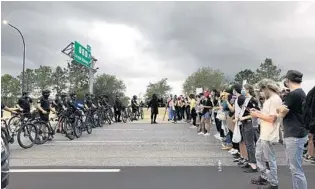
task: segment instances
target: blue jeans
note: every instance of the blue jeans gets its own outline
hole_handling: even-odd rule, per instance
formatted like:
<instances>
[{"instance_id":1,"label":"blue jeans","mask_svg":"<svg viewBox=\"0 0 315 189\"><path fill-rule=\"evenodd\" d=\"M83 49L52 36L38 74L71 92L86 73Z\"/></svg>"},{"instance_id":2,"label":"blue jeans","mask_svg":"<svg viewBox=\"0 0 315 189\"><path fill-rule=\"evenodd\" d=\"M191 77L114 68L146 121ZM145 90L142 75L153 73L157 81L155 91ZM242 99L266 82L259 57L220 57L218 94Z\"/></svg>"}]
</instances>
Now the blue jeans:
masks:
<instances>
[{"instance_id":1,"label":"blue jeans","mask_svg":"<svg viewBox=\"0 0 315 189\"><path fill-rule=\"evenodd\" d=\"M307 141L307 136L303 138L296 138L292 137L284 138L284 145L286 153L287 161L292 175L293 189L307 189L307 181L302 167L303 157L302 159L303 154L304 146Z\"/></svg>"},{"instance_id":2,"label":"blue jeans","mask_svg":"<svg viewBox=\"0 0 315 189\"><path fill-rule=\"evenodd\" d=\"M168 110L168 119L171 120L173 119L173 113L172 108L169 107Z\"/></svg>"},{"instance_id":3,"label":"blue jeans","mask_svg":"<svg viewBox=\"0 0 315 189\"><path fill-rule=\"evenodd\" d=\"M256 156L257 165L261 173L261 177L269 182L271 185L276 186L277 186L279 182L278 181L277 169L276 156L275 151L271 142L260 139L259 139L256 144L256 151L255 158ZM266 161L269 163L270 171L267 169L266 165Z\"/></svg>"}]
</instances>

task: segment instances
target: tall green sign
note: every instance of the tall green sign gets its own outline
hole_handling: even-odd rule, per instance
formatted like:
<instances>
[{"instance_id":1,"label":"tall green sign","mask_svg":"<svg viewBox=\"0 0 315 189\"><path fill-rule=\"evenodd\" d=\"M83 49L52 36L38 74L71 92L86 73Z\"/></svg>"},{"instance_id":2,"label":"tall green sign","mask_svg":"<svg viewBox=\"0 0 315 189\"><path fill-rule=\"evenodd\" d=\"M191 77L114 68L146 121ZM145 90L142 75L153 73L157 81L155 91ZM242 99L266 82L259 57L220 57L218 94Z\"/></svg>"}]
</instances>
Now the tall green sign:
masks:
<instances>
[{"instance_id":1,"label":"tall green sign","mask_svg":"<svg viewBox=\"0 0 315 189\"><path fill-rule=\"evenodd\" d=\"M74 48L73 59L80 64L89 68L91 67L91 63L92 59L91 54L91 48L88 44L86 48L76 41L74 43Z\"/></svg>"}]
</instances>

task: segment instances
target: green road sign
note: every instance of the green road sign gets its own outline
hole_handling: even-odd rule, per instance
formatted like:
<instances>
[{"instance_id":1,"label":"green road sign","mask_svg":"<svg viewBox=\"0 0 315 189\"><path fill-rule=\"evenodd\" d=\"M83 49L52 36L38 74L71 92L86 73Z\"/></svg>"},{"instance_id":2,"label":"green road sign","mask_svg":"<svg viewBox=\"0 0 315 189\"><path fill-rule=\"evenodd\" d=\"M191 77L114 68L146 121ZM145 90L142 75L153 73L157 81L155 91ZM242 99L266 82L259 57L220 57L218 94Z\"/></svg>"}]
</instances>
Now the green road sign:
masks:
<instances>
[{"instance_id":1,"label":"green road sign","mask_svg":"<svg viewBox=\"0 0 315 189\"><path fill-rule=\"evenodd\" d=\"M80 64L82 64L82 65L90 68L92 59L91 54L91 48L88 44L87 48L83 47L81 44L76 41L74 43L74 48L73 59Z\"/></svg>"}]
</instances>

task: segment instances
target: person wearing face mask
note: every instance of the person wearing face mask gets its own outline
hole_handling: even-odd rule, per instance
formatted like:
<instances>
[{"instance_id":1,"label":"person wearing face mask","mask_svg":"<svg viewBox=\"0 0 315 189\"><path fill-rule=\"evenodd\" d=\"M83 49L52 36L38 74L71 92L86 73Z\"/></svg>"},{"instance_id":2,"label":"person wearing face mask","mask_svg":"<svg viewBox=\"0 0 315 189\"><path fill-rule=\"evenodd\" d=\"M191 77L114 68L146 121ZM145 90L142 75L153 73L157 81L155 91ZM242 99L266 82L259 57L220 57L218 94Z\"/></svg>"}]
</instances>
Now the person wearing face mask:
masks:
<instances>
[{"instance_id":1,"label":"person wearing face mask","mask_svg":"<svg viewBox=\"0 0 315 189\"><path fill-rule=\"evenodd\" d=\"M305 126L303 119L303 103L306 99L306 95L301 86L303 75L302 73L296 70L289 70L286 75L284 85L291 90L287 95L284 101L284 106L279 108L280 116L283 117L284 141L284 145L288 161L292 176L293 185L293 189L307 189L307 182L302 166L303 158L303 152L304 146L307 141L308 132Z\"/></svg>"},{"instance_id":2,"label":"person wearing face mask","mask_svg":"<svg viewBox=\"0 0 315 189\"><path fill-rule=\"evenodd\" d=\"M241 134L246 148L247 154L247 162L244 162L243 168L247 169L243 172L250 173L257 172L256 160L255 155L255 138L254 119L251 118L250 111L252 109L260 110L259 107L258 102L254 99L255 93L254 95L254 90L252 86L248 84L245 84L244 87L241 92L242 96L243 99L244 97L245 102L241 105L243 112L242 110L243 115L240 115L239 120L241 123Z\"/></svg>"},{"instance_id":3,"label":"person wearing face mask","mask_svg":"<svg viewBox=\"0 0 315 189\"><path fill-rule=\"evenodd\" d=\"M47 122L49 122L49 115L50 111L55 112L52 108L51 105L49 98L51 91L46 89L42 91L42 97L39 98L37 102L37 109L39 110L39 114L42 121Z\"/></svg>"}]
</instances>

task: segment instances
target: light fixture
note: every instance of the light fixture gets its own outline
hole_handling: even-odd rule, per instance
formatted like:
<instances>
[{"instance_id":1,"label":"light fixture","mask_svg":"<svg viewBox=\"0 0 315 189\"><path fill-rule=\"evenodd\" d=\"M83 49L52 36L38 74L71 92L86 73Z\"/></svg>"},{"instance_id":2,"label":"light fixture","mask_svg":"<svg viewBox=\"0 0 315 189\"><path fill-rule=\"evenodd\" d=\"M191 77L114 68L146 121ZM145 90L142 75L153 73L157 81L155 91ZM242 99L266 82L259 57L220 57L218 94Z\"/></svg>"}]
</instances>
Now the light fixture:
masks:
<instances>
[{"instance_id":1,"label":"light fixture","mask_svg":"<svg viewBox=\"0 0 315 189\"><path fill-rule=\"evenodd\" d=\"M8 21L6 20L1 21L4 23L2 24L6 24L4 25L8 24Z\"/></svg>"}]
</instances>

